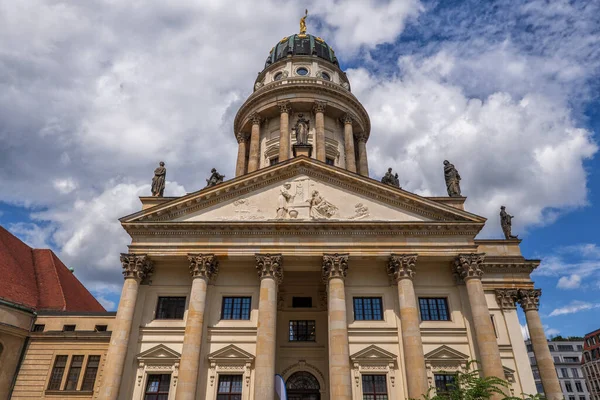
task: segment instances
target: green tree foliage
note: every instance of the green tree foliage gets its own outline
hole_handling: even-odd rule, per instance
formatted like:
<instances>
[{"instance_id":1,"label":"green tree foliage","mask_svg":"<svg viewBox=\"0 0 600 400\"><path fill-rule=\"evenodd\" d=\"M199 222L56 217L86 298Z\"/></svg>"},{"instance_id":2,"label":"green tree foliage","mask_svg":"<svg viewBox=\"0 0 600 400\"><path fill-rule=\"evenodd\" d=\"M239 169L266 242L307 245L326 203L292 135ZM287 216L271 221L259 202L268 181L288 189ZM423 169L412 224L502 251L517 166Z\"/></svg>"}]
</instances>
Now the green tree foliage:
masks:
<instances>
[{"instance_id":1,"label":"green tree foliage","mask_svg":"<svg viewBox=\"0 0 600 400\"><path fill-rule=\"evenodd\" d=\"M455 382L446 393L436 393L435 387L430 387L427 393L423 396L423 400L485 400L490 399L495 395L504 400L543 400L543 397L538 394L532 395L523 394L522 397L510 396L510 383L503 379L496 377L485 377L477 367L477 361L470 361L467 365L464 371L455 373Z\"/></svg>"}]
</instances>

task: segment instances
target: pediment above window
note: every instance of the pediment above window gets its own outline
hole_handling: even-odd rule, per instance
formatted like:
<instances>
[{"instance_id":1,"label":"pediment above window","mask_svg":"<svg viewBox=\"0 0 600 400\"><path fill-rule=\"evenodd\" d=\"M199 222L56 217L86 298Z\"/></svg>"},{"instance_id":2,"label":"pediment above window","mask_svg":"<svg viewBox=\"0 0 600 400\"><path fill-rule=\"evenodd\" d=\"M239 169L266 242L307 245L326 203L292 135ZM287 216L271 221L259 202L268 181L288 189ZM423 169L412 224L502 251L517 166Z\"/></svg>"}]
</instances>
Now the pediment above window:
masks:
<instances>
[{"instance_id":1,"label":"pediment above window","mask_svg":"<svg viewBox=\"0 0 600 400\"><path fill-rule=\"evenodd\" d=\"M174 350L173 350L162 344L160 344L137 355L138 361L149 363L150 362L165 361L165 362L169 361L172 362L179 361L181 354Z\"/></svg>"}]
</instances>

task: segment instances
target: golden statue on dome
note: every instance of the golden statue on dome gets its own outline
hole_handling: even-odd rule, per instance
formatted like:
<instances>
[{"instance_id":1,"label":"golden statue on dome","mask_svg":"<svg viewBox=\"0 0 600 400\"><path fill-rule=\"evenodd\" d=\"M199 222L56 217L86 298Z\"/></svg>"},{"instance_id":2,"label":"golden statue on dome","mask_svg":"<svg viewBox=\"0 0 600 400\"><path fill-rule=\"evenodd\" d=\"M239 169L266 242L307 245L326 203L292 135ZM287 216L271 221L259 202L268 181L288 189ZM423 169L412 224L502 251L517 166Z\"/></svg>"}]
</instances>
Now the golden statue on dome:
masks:
<instances>
[{"instance_id":1,"label":"golden statue on dome","mask_svg":"<svg viewBox=\"0 0 600 400\"><path fill-rule=\"evenodd\" d=\"M307 28L306 25L306 19L308 14L308 10L306 8L305 11L305 16L300 19L300 35L306 35Z\"/></svg>"}]
</instances>

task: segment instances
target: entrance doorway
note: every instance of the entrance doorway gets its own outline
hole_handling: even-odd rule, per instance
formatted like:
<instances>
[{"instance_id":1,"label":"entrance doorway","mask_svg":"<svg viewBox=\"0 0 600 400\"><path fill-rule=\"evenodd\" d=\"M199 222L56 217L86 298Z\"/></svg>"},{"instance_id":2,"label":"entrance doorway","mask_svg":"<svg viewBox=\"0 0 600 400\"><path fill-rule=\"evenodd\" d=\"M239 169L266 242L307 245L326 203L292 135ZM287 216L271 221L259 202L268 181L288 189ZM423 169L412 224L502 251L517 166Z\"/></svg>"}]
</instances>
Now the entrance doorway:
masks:
<instances>
[{"instance_id":1,"label":"entrance doorway","mask_svg":"<svg viewBox=\"0 0 600 400\"><path fill-rule=\"evenodd\" d=\"M286 385L288 400L320 400L320 386L318 381L311 373L304 371L300 371L291 375L287 380Z\"/></svg>"}]
</instances>

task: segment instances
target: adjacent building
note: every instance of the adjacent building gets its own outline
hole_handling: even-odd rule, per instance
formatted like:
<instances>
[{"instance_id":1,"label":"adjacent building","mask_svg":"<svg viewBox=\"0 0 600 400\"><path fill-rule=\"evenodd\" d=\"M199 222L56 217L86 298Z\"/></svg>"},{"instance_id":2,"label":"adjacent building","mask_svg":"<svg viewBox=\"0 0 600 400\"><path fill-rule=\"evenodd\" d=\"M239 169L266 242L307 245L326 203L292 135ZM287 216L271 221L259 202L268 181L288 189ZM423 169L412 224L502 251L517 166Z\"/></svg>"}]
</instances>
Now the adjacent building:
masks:
<instances>
[{"instance_id":1,"label":"adjacent building","mask_svg":"<svg viewBox=\"0 0 600 400\"><path fill-rule=\"evenodd\" d=\"M39 386L42 390L27 398L44 398L44 391L50 378L51 372L50 364L56 362L55 353L64 354L65 347L59 342L45 342L47 350L42 353L35 350L42 335L49 334L49 330L61 332L68 325L72 325L74 331L81 322L74 321L70 322L62 317L68 314L81 315L100 314L106 321L106 311L52 251L47 249L32 249L0 225L0 400L7 400L13 391L13 398L20 398L19 393L23 386ZM73 342L77 342L75 346L81 345L76 331L70 335ZM43 315L56 314L59 322L43 322L52 319ZM72 357L67 357L65 366L72 366ZM110 333L103 333L106 338L106 348ZM15 374L19 368L19 381ZM94 353L99 355L106 351Z\"/></svg>"},{"instance_id":2,"label":"adjacent building","mask_svg":"<svg viewBox=\"0 0 600 400\"><path fill-rule=\"evenodd\" d=\"M597 330L585 335L583 347L583 370L589 391L590 391L592 400L600 400L600 329Z\"/></svg>"},{"instance_id":3,"label":"adjacent building","mask_svg":"<svg viewBox=\"0 0 600 400\"><path fill-rule=\"evenodd\" d=\"M550 350L563 393L565 400L590 400L591 398L585 382L581 361L581 356L583 348L583 340L576 341L568 340L552 341L548 341L548 346ZM525 341L538 394L544 395L544 391L536 359L533 351L533 347L530 340Z\"/></svg>"}]
</instances>

